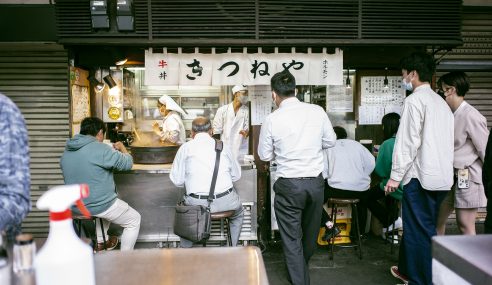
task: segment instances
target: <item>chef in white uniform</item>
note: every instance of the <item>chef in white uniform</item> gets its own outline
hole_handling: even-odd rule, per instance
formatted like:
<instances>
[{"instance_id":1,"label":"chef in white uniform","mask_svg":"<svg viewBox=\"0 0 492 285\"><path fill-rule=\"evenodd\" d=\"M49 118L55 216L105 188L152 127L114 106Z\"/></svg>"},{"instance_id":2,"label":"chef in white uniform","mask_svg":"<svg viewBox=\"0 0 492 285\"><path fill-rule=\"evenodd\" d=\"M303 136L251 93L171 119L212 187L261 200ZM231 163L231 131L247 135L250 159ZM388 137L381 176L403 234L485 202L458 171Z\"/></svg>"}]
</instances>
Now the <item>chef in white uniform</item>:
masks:
<instances>
[{"instance_id":1,"label":"chef in white uniform","mask_svg":"<svg viewBox=\"0 0 492 285\"><path fill-rule=\"evenodd\" d=\"M232 88L233 100L230 104L222 106L218 109L213 122L213 129L214 137L218 137L215 135L220 135L220 139L227 145L228 145L232 152L234 157L238 160L243 160L245 154L248 154L249 117L249 112L247 104L248 100L248 94L247 87L243 85L237 85Z\"/></svg>"},{"instance_id":2,"label":"chef in white uniform","mask_svg":"<svg viewBox=\"0 0 492 285\"><path fill-rule=\"evenodd\" d=\"M186 142L186 135L185 130L180 114L185 114L184 110L170 97L167 95L162 95L158 100L157 106L160 113L163 117L162 126L162 131L159 126L159 122L154 122L153 127L153 132L161 137L161 141L165 141L179 145L180 145Z\"/></svg>"}]
</instances>

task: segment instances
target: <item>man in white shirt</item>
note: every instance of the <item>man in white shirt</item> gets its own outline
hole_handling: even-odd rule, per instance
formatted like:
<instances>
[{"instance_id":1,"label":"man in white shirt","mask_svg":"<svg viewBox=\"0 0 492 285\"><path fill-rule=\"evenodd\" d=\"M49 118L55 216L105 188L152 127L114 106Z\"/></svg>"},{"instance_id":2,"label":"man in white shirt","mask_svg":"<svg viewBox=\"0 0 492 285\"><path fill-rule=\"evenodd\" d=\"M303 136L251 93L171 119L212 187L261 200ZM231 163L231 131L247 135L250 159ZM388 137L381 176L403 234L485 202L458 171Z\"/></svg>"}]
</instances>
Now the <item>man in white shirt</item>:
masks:
<instances>
[{"instance_id":1,"label":"man in white shirt","mask_svg":"<svg viewBox=\"0 0 492 285\"><path fill-rule=\"evenodd\" d=\"M403 76L402 87L414 92L405 100L398 132L393 153L392 168L390 179L385 187L385 191L389 193L395 191L402 182L404 186L402 208L404 235L400 248L399 265L391 267L391 273L396 277L412 284L432 284L432 270L431 239L436 233L436 223L440 205L453 183L454 129L454 117L446 102L436 93L432 90L430 84L435 68L435 64L431 55L421 52L416 52L400 61Z\"/></svg>"},{"instance_id":2,"label":"man in white shirt","mask_svg":"<svg viewBox=\"0 0 492 285\"><path fill-rule=\"evenodd\" d=\"M329 198L341 198L360 199L358 206L358 215L359 225L364 229L367 216L367 206L366 201L371 180L370 176L375 167L375 158L368 149L358 142L347 138L347 133L345 129L341 127L333 127L337 136L337 140L335 146L326 150L326 162L325 166L327 169L327 186L325 190L325 201ZM327 219L332 220L323 211L323 222L326 223ZM353 233L356 233L356 229L352 228Z\"/></svg>"},{"instance_id":3,"label":"man in white shirt","mask_svg":"<svg viewBox=\"0 0 492 285\"><path fill-rule=\"evenodd\" d=\"M292 284L310 284L308 262L316 247L316 241L321 217L323 198L324 181L322 176L323 168L323 149L334 146L336 137L331 124L325 111L319 106L300 102L295 96L296 89L295 78L287 69L271 77L272 97L278 109L266 117L261 129L258 148L258 154L261 160L268 161L276 160L278 178L274 185L275 196L274 207L281 238L288 271Z\"/></svg>"},{"instance_id":4,"label":"man in white shirt","mask_svg":"<svg viewBox=\"0 0 492 285\"><path fill-rule=\"evenodd\" d=\"M202 117L198 117L192 121L192 140L182 145L179 149L173 163L170 174L171 181L178 187L185 187L186 191L183 202L187 205L200 205L207 206L207 200L209 193L216 159L215 144L215 140L211 137L212 133L211 123L209 119ZM220 162L214 194L214 198L211 204L211 213L218 212L235 210L235 214L230 220L232 245L236 246L240 235L243 218L243 208L239 197L236 191L233 187L233 183L241 178L241 169L236 160L232 155L228 146L225 144L220 156ZM191 241L181 238L180 246L185 248L194 245Z\"/></svg>"},{"instance_id":5,"label":"man in white shirt","mask_svg":"<svg viewBox=\"0 0 492 285\"><path fill-rule=\"evenodd\" d=\"M213 122L213 129L214 137L223 141L225 145L228 145L236 159L243 160L245 154L248 154L249 115L249 110L247 105L248 101L248 94L247 87L243 85L237 85L232 88L232 92L234 97L232 102L219 108L216 113Z\"/></svg>"}]
</instances>

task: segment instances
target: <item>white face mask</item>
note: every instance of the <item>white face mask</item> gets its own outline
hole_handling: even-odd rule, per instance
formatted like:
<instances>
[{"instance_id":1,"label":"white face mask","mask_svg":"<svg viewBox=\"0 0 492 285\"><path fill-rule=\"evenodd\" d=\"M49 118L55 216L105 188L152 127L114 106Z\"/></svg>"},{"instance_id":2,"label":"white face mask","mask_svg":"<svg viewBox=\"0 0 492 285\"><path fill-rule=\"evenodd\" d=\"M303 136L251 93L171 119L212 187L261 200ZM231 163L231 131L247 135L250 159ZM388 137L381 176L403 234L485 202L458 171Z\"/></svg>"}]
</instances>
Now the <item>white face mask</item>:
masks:
<instances>
[{"instance_id":1,"label":"white face mask","mask_svg":"<svg viewBox=\"0 0 492 285\"><path fill-rule=\"evenodd\" d=\"M412 85L410 80L410 82L406 82L406 79L408 76L402 79L402 88L406 90L411 91L413 90L413 86Z\"/></svg>"},{"instance_id":2,"label":"white face mask","mask_svg":"<svg viewBox=\"0 0 492 285\"><path fill-rule=\"evenodd\" d=\"M240 95L239 98L239 100L242 105L246 105L248 103L249 99L250 98L246 95Z\"/></svg>"}]
</instances>

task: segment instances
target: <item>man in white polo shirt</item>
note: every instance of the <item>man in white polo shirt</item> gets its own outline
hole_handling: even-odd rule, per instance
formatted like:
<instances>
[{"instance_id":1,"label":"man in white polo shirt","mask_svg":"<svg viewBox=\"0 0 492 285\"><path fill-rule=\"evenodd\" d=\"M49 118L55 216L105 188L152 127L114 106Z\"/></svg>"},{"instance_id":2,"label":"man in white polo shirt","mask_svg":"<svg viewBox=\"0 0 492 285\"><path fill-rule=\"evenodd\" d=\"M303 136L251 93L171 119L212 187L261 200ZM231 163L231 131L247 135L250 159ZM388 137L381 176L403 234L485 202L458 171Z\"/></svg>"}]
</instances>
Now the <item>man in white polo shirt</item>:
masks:
<instances>
[{"instance_id":1,"label":"man in white polo shirt","mask_svg":"<svg viewBox=\"0 0 492 285\"><path fill-rule=\"evenodd\" d=\"M276 160L277 164L277 180L274 185L275 196L274 207L289 275L293 284L310 284L308 263L316 247L316 241L320 223L323 199L324 180L322 176L323 168L323 154L322 150L334 146L336 137L331 124L325 111L319 106L300 102L295 96L296 90L295 77L287 70L276 74L271 78L272 98L279 108L267 116L261 129L258 148L258 154L261 160L267 161Z\"/></svg>"},{"instance_id":2,"label":"man in white polo shirt","mask_svg":"<svg viewBox=\"0 0 492 285\"><path fill-rule=\"evenodd\" d=\"M185 187L186 191L183 202L187 205L198 205L207 206L207 200L209 193L216 159L215 140L211 137L212 133L211 123L208 118L198 117L192 121L192 140L187 142L180 147L177 153L172 166L170 176L171 181L178 187ZM236 191L233 187L233 183L239 180L241 176L241 170L239 164L233 156L228 146L225 144L220 156L220 161L214 193L214 198L210 206L212 213L225 211L234 210L235 214L231 217L230 222L232 245L236 246L240 235L243 218L243 210L241 201ZM193 243L191 241L181 238L180 241L180 246L185 248L192 247Z\"/></svg>"}]
</instances>

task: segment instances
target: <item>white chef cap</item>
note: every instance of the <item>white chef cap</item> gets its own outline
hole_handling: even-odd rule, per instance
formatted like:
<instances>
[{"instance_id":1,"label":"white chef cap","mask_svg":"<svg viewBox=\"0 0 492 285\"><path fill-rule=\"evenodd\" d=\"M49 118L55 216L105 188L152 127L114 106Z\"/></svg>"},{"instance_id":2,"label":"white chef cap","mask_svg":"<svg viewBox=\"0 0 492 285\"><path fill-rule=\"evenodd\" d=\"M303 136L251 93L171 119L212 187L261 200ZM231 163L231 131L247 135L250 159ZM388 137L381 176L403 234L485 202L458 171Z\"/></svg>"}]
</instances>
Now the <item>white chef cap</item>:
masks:
<instances>
[{"instance_id":1,"label":"white chef cap","mask_svg":"<svg viewBox=\"0 0 492 285\"><path fill-rule=\"evenodd\" d=\"M180 113L184 115L186 114L184 110L169 96L167 95L162 95L158 100L161 104L166 105L166 109L171 110L173 110Z\"/></svg>"},{"instance_id":2,"label":"white chef cap","mask_svg":"<svg viewBox=\"0 0 492 285\"><path fill-rule=\"evenodd\" d=\"M243 85L235 85L232 89L232 94L235 94L236 92L243 91L247 91L247 86Z\"/></svg>"}]
</instances>

